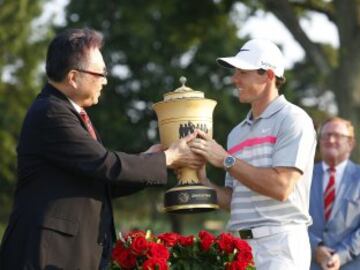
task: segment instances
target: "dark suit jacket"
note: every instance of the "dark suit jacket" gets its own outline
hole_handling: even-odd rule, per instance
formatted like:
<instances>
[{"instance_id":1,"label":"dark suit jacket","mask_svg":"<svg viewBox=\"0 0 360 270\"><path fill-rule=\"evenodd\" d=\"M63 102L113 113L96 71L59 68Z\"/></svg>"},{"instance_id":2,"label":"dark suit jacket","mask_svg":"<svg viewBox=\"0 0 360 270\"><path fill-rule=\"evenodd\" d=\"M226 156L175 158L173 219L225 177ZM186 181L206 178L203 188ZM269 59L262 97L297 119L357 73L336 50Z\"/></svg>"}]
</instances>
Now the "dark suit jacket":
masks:
<instances>
[{"instance_id":1,"label":"dark suit jacket","mask_svg":"<svg viewBox=\"0 0 360 270\"><path fill-rule=\"evenodd\" d=\"M325 245L337 251L340 257L342 263L341 270L360 270L360 166L349 160L344 171L343 178L340 183L339 187L336 192L336 199L328 222L325 221L324 216L323 187L323 171L321 163L316 164L314 168L313 180L311 188L310 207L310 213L313 219L313 223L309 228L309 236L313 253L320 242L324 242ZM311 270L319 270L322 268L312 259Z\"/></svg>"},{"instance_id":2,"label":"dark suit jacket","mask_svg":"<svg viewBox=\"0 0 360 270\"><path fill-rule=\"evenodd\" d=\"M167 175L164 153L135 155L107 150L100 142L92 139L79 115L64 95L48 83L36 99L29 110L24 121L18 146L18 180L13 209L0 248L0 270L43 269L75 269L94 270L98 269L103 248L104 217L102 212L104 203L110 202L110 198L130 194L146 186L166 183ZM112 224L112 212L110 218Z\"/></svg>"}]
</instances>

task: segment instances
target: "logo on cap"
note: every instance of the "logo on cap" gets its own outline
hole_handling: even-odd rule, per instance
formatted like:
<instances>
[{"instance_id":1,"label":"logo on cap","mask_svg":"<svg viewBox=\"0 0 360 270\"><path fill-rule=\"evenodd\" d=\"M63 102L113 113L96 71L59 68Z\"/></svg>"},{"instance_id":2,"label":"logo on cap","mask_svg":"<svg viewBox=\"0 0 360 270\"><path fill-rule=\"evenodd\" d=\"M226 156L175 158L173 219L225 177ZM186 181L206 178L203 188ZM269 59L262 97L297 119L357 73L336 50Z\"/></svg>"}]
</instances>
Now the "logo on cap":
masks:
<instances>
[{"instance_id":1,"label":"logo on cap","mask_svg":"<svg viewBox=\"0 0 360 270\"><path fill-rule=\"evenodd\" d=\"M271 64L267 62L261 61L261 65L272 69L276 69L276 66Z\"/></svg>"}]
</instances>

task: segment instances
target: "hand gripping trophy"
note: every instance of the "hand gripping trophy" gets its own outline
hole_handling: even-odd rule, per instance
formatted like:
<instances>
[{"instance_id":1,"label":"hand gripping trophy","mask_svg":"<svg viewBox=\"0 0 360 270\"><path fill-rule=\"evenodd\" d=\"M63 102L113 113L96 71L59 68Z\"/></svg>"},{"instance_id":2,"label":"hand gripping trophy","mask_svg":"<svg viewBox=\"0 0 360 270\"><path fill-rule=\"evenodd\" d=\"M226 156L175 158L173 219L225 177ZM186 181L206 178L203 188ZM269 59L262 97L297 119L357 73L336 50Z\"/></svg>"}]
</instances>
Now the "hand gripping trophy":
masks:
<instances>
[{"instance_id":1,"label":"hand gripping trophy","mask_svg":"<svg viewBox=\"0 0 360 270\"><path fill-rule=\"evenodd\" d=\"M186 77L181 77L180 80L182 86L174 91L164 94L164 100L154 104L153 107L157 115L160 135L160 140L163 146L167 148L173 142L194 132L195 129L199 129L212 136L213 126L212 117L213 111L216 105L216 101L204 98L204 93L200 91L195 91L185 85L186 81ZM181 170L177 185L165 192L164 207L166 212L175 213L193 213L209 211L219 208L217 204L216 191L199 183L196 170L184 167Z\"/></svg>"}]
</instances>

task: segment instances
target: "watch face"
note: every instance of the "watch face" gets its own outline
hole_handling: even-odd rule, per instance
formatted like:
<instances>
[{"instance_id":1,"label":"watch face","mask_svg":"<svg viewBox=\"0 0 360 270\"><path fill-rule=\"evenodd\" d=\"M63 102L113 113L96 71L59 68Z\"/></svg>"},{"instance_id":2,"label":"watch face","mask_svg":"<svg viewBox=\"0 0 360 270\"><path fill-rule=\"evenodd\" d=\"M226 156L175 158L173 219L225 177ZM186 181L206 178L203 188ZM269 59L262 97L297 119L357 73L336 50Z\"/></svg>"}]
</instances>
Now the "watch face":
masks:
<instances>
[{"instance_id":1,"label":"watch face","mask_svg":"<svg viewBox=\"0 0 360 270\"><path fill-rule=\"evenodd\" d=\"M230 168L235 164L235 158L233 156L229 156L225 158L224 163L225 168L229 169Z\"/></svg>"}]
</instances>

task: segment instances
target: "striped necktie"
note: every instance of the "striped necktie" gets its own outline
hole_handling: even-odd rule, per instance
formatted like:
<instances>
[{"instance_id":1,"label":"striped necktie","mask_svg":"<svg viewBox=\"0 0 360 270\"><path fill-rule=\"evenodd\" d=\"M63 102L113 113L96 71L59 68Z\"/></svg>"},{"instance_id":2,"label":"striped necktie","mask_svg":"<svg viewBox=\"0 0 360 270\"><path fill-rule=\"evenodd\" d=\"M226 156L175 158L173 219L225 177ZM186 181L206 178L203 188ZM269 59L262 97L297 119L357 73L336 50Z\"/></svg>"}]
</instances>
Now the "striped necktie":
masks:
<instances>
[{"instance_id":1,"label":"striped necktie","mask_svg":"<svg viewBox=\"0 0 360 270\"><path fill-rule=\"evenodd\" d=\"M335 199L335 177L336 171L334 167L330 167L329 170L329 180L324 193L324 208L325 220L328 221L331 214L331 212Z\"/></svg>"},{"instance_id":2,"label":"striped necktie","mask_svg":"<svg viewBox=\"0 0 360 270\"><path fill-rule=\"evenodd\" d=\"M95 131L88 115L85 110L82 109L80 112L80 115L85 124L88 131L92 138L96 140L97 138Z\"/></svg>"}]
</instances>

